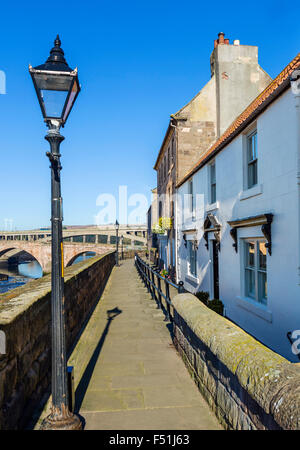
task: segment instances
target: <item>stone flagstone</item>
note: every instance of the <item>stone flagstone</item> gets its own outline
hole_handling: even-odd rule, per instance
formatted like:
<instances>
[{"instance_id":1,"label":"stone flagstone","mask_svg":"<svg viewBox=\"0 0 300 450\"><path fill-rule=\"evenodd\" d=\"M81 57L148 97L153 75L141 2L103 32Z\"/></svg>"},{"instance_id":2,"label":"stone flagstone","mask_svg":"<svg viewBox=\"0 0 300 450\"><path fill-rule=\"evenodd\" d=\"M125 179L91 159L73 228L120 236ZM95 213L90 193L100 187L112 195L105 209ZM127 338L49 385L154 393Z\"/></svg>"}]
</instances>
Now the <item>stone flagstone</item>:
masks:
<instances>
[{"instance_id":1,"label":"stone flagstone","mask_svg":"<svg viewBox=\"0 0 300 450\"><path fill-rule=\"evenodd\" d=\"M74 379L76 403L76 411L84 421L84 430L217 430L222 428L191 378L183 362L173 346L170 333L171 325L164 321L164 315L156 306L136 271L133 260L120 261L120 267L114 267L101 298L67 363L74 366ZM39 421L49 412L49 405L44 411Z\"/></svg>"}]
</instances>

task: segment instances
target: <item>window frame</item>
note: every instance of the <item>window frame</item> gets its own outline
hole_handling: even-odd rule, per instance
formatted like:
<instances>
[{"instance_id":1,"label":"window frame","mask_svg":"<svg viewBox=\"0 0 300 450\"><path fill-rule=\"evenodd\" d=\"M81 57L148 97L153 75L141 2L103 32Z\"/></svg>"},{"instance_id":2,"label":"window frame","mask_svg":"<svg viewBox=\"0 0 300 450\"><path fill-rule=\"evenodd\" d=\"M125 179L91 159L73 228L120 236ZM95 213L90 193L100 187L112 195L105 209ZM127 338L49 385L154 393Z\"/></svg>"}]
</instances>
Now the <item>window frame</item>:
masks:
<instances>
[{"instance_id":1,"label":"window frame","mask_svg":"<svg viewBox=\"0 0 300 450\"><path fill-rule=\"evenodd\" d=\"M175 159L175 137L173 137L172 140L171 147L172 163L174 163Z\"/></svg>"},{"instance_id":2,"label":"window frame","mask_svg":"<svg viewBox=\"0 0 300 450\"><path fill-rule=\"evenodd\" d=\"M266 244L266 240L262 238L250 238L243 238L243 261L242 270L243 290L243 294L246 299L249 299L254 302L261 305L267 306L268 302L268 298L267 289L266 290L266 296L263 295L264 290L262 289L262 285L259 280L264 277L266 285L268 280L267 273L268 264L267 263L268 256L267 255L267 250L265 247L265 268L261 267L260 263L259 244ZM254 264L249 266L248 262L248 257L249 253L247 250L249 243L254 243ZM250 273L254 274L254 295L250 295L249 282L249 277L246 273Z\"/></svg>"},{"instance_id":3,"label":"window frame","mask_svg":"<svg viewBox=\"0 0 300 450\"><path fill-rule=\"evenodd\" d=\"M187 249L188 255L187 259L188 267L188 275L194 278L197 278L197 249L195 248L195 244L193 240L192 239L188 239L190 240L187 240ZM191 255L192 251L194 255L194 258L192 258L191 259ZM193 265L192 263L192 259L193 259ZM194 272L193 270L194 268Z\"/></svg>"},{"instance_id":4,"label":"window frame","mask_svg":"<svg viewBox=\"0 0 300 450\"><path fill-rule=\"evenodd\" d=\"M246 185L247 189L250 189L258 185L258 163L257 140L257 127L250 132L246 135ZM255 136L255 146L254 144L255 158L250 158L250 152L252 157L253 155L253 139ZM250 170L251 168L254 173L254 176L252 173L252 179L250 183Z\"/></svg>"},{"instance_id":5,"label":"window frame","mask_svg":"<svg viewBox=\"0 0 300 450\"><path fill-rule=\"evenodd\" d=\"M158 203L158 214L159 218L162 217L163 211L163 205L161 200L159 200Z\"/></svg>"},{"instance_id":6,"label":"window frame","mask_svg":"<svg viewBox=\"0 0 300 450\"><path fill-rule=\"evenodd\" d=\"M195 213L194 190L194 186L193 179L192 179L188 181L188 185L189 203L189 212L192 219L193 221L195 218Z\"/></svg>"},{"instance_id":7,"label":"window frame","mask_svg":"<svg viewBox=\"0 0 300 450\"><path fill-rule=\"evenodd\" d=\"M216 161L214 160L213 162L209 164L209 204L213 204L216 203L217 199L216 192ZM212 173L212 168L214 168L214 178L213 180ZM214 186L214 190L213 189ZM214 195L213 194L214 191Z\"/></svg>"}]
</instances>

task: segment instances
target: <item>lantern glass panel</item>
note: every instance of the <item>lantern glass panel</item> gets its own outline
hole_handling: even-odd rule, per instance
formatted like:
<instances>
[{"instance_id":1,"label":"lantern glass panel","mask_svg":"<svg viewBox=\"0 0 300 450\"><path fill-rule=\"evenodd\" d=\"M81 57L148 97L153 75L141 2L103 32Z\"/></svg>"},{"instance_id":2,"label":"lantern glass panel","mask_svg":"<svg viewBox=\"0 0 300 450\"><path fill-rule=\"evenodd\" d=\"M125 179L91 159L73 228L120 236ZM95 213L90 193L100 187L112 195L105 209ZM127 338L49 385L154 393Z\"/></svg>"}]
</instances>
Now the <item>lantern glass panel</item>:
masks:
<instances>
[{"instance_id":1,"label":"lantern glass panel","mask_svg":"<svg viewBox=\"0 0 300 450\"><path fill-rule=\"evenodd\" d=\"M35 74L35 81L44 114L45 118L54 118L61 119L64 110L64 106L66 102L73 78L72 77L59 74L37 73L39 74Z\"/></svg>"},{"instance_id":2,"label":"lantern glass panel","mask_svg":"<svg viewBox=\"0 0 300 450\"><path fill-rule=\"evenodd\" d=\"M79 91L79 86L77 82L75 81L74 81L66 107L64 114L63 121L66 121L67 118L69 113L71 110L76 97Z\"/></svg>"},{"instance_id":3,"label":"lantern glass panel","mask_svg":"<svg viewBox=\"0 0 300 450\"><path fill-rule=\"evenodd\" d=\"M41 98L44 105L45 110L46 114L47 117L51 117L60 118L62 114L63 109L66 99L68 92L66 91L53 91L41 90Z\"/></svg>"}]
</instances>

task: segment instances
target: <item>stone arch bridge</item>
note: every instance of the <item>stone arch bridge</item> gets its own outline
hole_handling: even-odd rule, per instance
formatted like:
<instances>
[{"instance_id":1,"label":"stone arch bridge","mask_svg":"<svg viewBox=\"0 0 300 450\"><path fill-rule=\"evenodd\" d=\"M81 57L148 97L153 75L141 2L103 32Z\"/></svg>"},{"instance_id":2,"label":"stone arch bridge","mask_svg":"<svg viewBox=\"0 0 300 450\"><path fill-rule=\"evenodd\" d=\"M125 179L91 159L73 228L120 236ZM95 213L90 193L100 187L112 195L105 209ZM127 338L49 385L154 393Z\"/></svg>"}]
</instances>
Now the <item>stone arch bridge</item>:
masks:
<instances>
[{"instance_id":1,"label":"stone arch bridge","mask_svg":"<svg viewBox=\"0 0 300 450\"><path fill-rule=\"evenodd\" d=\"M40 264L44 272L49 272L51 269L51 231L48 229L38 229L40 230L8 232L0 232L0 260L7 260L12 257L17 257L24 252L33 256ZM116 237L115 227L112 226L94 228L90 227L67 227L63 229L64 251L64 267L68 266L72 264L76 257L85 252L94 252L99 255L115 249ZM123 246L124 250L129 249L139 249L145 246L147 241L146 231L146 227L128 226L124 226L120 225L119 232L119 244Z\"/></svg>"},{"instance_id":2,"label":"stone arch bridge","mask_svg":"<svg viewBox=\"0 0 300 450\"><path fill-rule=\"evenodd\" d=\"M21 241L13 241L11 246L7 246L8 243L0 242L0 260L3 259L7 260L12 257L17 257L22 252L28 253L36 259L41 266L44 272L51 272L51 243L33 242L25 243ZM86 252L94 252L99 255L103 254L116 248L111 245L88 244L70 243L64 243L64 267L71 265L78 256Z\"/></svg>"}]
</instances>

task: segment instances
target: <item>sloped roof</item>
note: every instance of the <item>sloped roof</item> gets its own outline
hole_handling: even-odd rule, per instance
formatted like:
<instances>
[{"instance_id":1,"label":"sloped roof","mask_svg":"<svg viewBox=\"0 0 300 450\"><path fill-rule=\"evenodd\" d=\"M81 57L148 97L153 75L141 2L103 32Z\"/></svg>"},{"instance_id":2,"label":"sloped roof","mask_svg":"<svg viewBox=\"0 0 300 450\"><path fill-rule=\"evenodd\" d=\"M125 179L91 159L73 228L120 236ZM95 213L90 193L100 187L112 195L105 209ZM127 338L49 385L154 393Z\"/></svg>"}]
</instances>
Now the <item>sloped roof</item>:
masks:
<instances>
[{"instance_id":1,"label":"sloped roof","mask_svg":"<svg viewBox=\"0 0 300 450\"><path fill-rule=\"evenodd\" d=\"M156 160L155 164L153 168L156 170L158 163L164 147L165 143L172 128L171 125L171 119L168 126L168 127L163 140L161 147Z\"/></svg>"},{"instance_id":2,"label":"sloped roof","mask_svg":"<svg viewBox=\"0 0 300 450\"><path fill-rule=\"evenodd\" d=\"M183 110L188 106L200 95L204 88L209 82L197 93L197 94L193 96L191 100L189 101L181 108L175 113L170 115L170 119L169 124L162 143L156 160L155 164L153 168L156 170L160 157L163 151L164 146L169 134L169 133L172 129L173 128L171 124L173 119L177 120L182 118L180 116Z\"/></svg>"},{"instance_id":3,"label":"sloped roof","mask_svg":"<svg viewBox=\"0 0 300 450\"><path fill-rule=\"evenodd\" d=\"M300 67L300 52L283 70L248 106L233 122L222 135L207 151L194 166L178 183L176 187L181 186L186 181L220 151L235 137L255 119L261 112L285 90L290 86L290 82L289 77L294 70Z\"/></svg>"}]
</instances>

